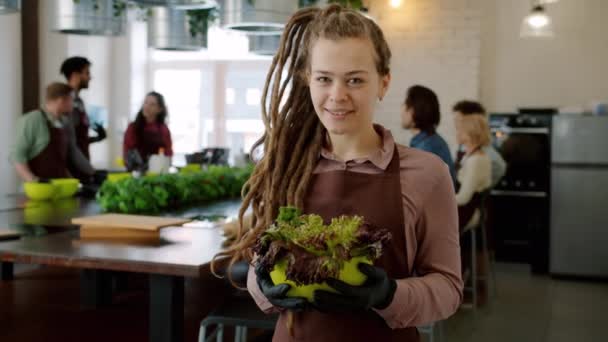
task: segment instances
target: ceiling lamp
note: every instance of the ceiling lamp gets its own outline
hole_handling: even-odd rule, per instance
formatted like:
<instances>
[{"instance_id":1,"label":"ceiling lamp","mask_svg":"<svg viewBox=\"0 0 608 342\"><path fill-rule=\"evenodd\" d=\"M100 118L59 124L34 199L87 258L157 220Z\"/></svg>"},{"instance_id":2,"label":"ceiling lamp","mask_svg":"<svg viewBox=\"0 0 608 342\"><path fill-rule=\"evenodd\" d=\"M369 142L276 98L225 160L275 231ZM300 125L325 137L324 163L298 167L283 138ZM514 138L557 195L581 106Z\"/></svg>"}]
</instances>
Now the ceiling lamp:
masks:
<instances>
[{"instance_id":1,"label":"ceiling lamp","mask_svg":"<svg viewBox=\"0 0 608 342\"><path fill-rule=\"evenodd\" d=\"M401 5L401 0L390 0L389 2L391 6L391 7L395 8L399 8Z\"/></svg>"},{"instance_id":2,"label":"ceiling lamp","mask_svg":"<svg viewBox=\"0 0 608 342\"><path fill-rule=\"evenodd\" d=\"M198 9L213 8L217 6L216 0L131 0L135 3L144 6L157 6L170 7L176 9Z\"/></svg>"},{"instance_id":3,"label":"ceiling lamp","mask_svg":"<svg viewBox=\"0 0 608 342\"><path fill-rule=\"evenodd\" d=\"M553 28L552 24L551 19L546 13L544 7L540 5L533 6L533 8L531 13L523 19L520 32L520 37L553 37Z\"/></svg>"},{"instance_id":4,"label":"ceiling lamp","mask_svg":"<svg viewBox=\"0 0 608 342\"><path fill-rule=\"evenodd\" d=\"M126 1L78 0L55 0L53 3L53 12L51 15L51 30L69 34L96 35L115 36L124 34L126 27L126 13L127 5Z\"/></svg>"},{"instance_id":5,"label":"ceiling lamp","mask_svg":"<svg viewBox=\"0 0 608 342\"><path fill-rule=\"evenodd\" d=\"M147 20L148 42L148 47L163 50L192 51L207 48L208 40L208 30L210 18L209 14L213 9L208 8L189 10L176 9L168 7L153 7Z\"/></svg>"},{"instance_id":6,"label":"ceiling lamp","mask_svg":"<svg viewBox=\"0 0 608 342\"><path fill-rule=\"evenodd\" d=\"M298 0L218 0L220 11L220 23L223 28L228 29L241 31L245 33L271 33L280 34L290 16L298 10Z\"/></svg>"},{"instance_id":7,"label":"ceiling lamp","mask_svg":"<svg viewBox=\"0 0 608 342\"><path fill-rule=\"evenodd\" d=\"M6 14L18 12L20 9L20 0L0 0L0 14Z\"/></svg>"},{"instance_id":8,"label":"ceiling lamp","mask_svg":"<svg viewBox=\"0 0 608 342\"><path fill-rule=\"evenodd\" d=\"M247 35L249 47L249 52L254 54L268 56L274 56L279 48L281 38L281 34L250 34Z\"/></svg>"}]
</instances>

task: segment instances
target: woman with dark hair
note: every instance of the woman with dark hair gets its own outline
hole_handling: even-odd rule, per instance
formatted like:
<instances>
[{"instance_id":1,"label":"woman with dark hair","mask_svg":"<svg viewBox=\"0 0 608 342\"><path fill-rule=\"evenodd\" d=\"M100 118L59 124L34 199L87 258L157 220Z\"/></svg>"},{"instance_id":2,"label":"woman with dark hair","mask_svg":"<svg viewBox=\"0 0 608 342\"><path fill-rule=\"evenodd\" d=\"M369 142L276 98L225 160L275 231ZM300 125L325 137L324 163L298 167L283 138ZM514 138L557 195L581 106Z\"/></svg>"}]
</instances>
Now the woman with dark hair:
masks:
<instances>
[{"instance_id":1,"label":"woman with dark hair","mask_svg":"<svg viewBox=\"0 0 608 342\"><path fill-rule=\"evenodd\" d=\"M402 124L403 128L411 131L414 135L410 142L411 147L423 150L434 154L441 158L448 166L453 180L455 180L455 171L449 148L444 139L435 131L440 121L440 107L438 99L435 93L429 88L419 85L414 85L408 89L405 101L402 105L401 114Z\"/></svg>"},{"instance_id":2,"label":"woman with dark hair","mask_svg":"<svg viewBox=\"0 0 608 342\"><path fill-rule=\"evenodd\" d=\"M146 95L143 106L137 114L135 121L130 124L125 133L123 145L123 157L126 162L128 160L127 156L131 150L136 150L142 158L143 162L147 162L150 156L156 154L162 154L169 156L173 156L171 136L170 132L165 122L168 113L164 98L162 95L156 92L151 92Z\"/></svg>"}]
</instances>

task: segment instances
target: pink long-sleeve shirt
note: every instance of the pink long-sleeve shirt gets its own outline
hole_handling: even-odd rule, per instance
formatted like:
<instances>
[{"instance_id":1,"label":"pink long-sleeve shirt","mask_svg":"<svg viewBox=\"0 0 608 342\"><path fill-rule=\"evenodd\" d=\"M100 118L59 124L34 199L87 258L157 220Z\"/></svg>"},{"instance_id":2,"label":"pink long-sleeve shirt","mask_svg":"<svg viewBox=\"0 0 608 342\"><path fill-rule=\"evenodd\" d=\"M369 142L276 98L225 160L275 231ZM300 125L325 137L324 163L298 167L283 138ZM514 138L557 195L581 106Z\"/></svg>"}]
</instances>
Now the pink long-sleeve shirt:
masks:
<instances>
[{"instance_id":1,"label":"pink long-sleeve shirt","mask_svg":"<svg viewBox=\"0 0 608 342\"><path fill-rule=\"evenodd\" d=\"M405 279L397 279L397 288L392 303L385 309L376 311L386 322L388 326L394 329L422 325L447 318L456 311L462 300L463 283L461 273L460 251L457 207L452 180L446 164L433 154L397 144L400 160L400 171L402 200L405 223L406 248L409 269L413 271L413 277ZM314 173L322 173L335 170L343 170L371 174L384 172L390 163L395 146L392 134L384 128L380 128L383 140L383 146L367 158L357 159L344 162L339 160L328 150L323 150ZM265 312L272 312L274 308L265 297L257 285L255 273L250 267L247 285L249 291L259 307Z\"/></svg>"}]
</instances>

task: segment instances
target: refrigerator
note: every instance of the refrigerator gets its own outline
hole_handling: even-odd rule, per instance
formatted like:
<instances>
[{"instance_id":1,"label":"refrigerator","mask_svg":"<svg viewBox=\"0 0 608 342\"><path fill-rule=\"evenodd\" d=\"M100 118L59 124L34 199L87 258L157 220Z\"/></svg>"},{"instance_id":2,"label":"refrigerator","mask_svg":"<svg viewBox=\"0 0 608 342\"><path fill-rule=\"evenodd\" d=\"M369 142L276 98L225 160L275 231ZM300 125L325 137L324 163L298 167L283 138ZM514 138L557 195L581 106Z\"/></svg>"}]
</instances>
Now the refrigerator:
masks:
<instances>
[{"instance_id":1,"label":"refrigerator","mask_svg":"<svg viewBox=\"0 0 608 342\"><path fill-rule=\"evenodd\" d=\"M571 115L564 114L553 117L551 156L550 253L550 271L553 275L599 278L608 278L608 117Z\"/></svg>"}]
</instances>

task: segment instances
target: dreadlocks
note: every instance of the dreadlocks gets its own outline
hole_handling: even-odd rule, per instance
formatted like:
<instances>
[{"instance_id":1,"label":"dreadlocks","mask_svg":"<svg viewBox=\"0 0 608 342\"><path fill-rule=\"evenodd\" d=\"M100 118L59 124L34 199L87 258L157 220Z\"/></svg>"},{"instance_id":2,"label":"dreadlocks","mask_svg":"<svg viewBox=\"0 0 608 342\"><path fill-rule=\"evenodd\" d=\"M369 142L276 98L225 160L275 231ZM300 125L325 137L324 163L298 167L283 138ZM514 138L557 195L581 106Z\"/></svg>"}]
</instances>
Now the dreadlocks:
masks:
<instances>
[{"instance_id":1,"label":"dreadlocks","mask_svg":"<svg viewBox=\"0 0 608 342\"><path fill-rule=\"evenodd\" d=\"M281 40L279 49L273 60L267 76L262 96L262 117L265 127L265 134L253 145L252 152L263 145L263 155L242 191L243 202L239 212L239 230L234 244L215 258L230 257L229 268L240 259L252 260L251 249L257 238L275 219L281 206L290 205L303 209L304 199L326 135L326 131L315 112L311 98L308 83L310 60L309 55L314 43L321 37L333 40L348 38L369 38L374 46L377 72L383 76L389 74L390 50L379 27L375 23L358 12L344 8L338 5L331 5L322 9L313 7L301 9L292 16L286 25ZM243 225L244 213L251 207L253 216L250 230L244 232ZM214 272L215 261L211 266ZM285 94L290 85L289 94Z\"/></svg>"}]
</instances>

